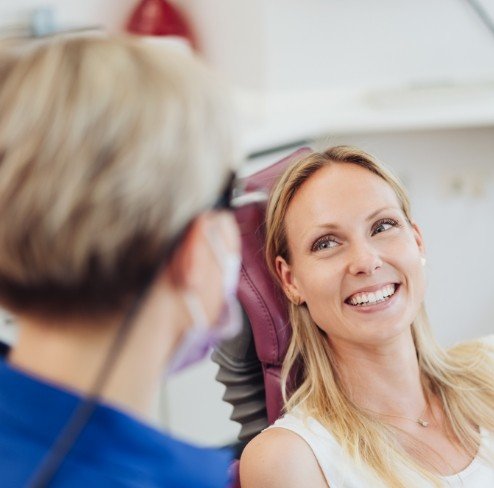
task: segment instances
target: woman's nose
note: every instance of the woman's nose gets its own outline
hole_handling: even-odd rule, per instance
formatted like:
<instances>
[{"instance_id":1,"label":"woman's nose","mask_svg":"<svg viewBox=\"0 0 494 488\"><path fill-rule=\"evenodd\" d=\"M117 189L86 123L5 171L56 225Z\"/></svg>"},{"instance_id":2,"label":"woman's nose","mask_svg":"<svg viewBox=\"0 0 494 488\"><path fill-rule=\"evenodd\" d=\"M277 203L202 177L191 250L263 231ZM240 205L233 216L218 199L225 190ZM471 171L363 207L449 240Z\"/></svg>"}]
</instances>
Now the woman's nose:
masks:
<instances>
[{"instance_id":1,"label":"woman's nose","mask_svg":"<svg viewBox=\"0 0 494 488\"><path fill-rule=\"evenodd\" d=\"M366 243L355 244L350 256L350 259L348 268L350 273L353 275L364 275L368 276L373 274L377 270L382 267L382 261L378 252L374 247Z\"/></svg>"}]
</instances>

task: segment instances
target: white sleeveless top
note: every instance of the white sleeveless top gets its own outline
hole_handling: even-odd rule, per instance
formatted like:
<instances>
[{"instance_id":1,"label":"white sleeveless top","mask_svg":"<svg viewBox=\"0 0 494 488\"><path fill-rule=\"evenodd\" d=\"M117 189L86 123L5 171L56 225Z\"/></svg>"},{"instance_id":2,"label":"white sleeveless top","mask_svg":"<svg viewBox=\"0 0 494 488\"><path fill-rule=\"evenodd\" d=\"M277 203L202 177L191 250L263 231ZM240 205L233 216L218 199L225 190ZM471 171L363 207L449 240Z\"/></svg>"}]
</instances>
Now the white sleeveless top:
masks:
<instances>
[{"instance_id":1,"label":"white sleeveless top","mask_svg":"<svg viewBox=\"0 0 494 488\"><path fill-rule=\"evenodd\" d=\"M304 418L296 409L278 420L269 428L285 428L299 435L309 446L313 452L330 488L368 488L372 486L369 482L370 473L357 466L355 462L344 452L331 433L320 423L312 417ZM494 432L481 430L481 442L479 452L470 465L460 472L454 475L441 477L445 488L494 488L494 458L492 464L488 464L483 460L492 456L494 452ZM414 488L421 488L430 487L430 483L422 478ZM486 342L493 342L494 336L490 336Z\"/></svg>"},{"instance_id":2,"label":"white sleeveless top","mask_svg":"<svg viewBox=\"0 0 494 488\"><path fill-rule=\"evenodd\" d=\"M299 435L311 448L330 488L369 488L369 478L341 448L330 432L316 420L310 417L305 420L293 412L281 418L268 428L285 428ZM481 458L480 449L478 454L468 467L455 475L441 477L446 488L494 488L494 465L485 464ZM481 431L481 451L487 448L494 449L494 434L486 431ZM430 487L430 483L424 480L423 484L414 486L414 488Z\"/></svg>"}]
</instances>

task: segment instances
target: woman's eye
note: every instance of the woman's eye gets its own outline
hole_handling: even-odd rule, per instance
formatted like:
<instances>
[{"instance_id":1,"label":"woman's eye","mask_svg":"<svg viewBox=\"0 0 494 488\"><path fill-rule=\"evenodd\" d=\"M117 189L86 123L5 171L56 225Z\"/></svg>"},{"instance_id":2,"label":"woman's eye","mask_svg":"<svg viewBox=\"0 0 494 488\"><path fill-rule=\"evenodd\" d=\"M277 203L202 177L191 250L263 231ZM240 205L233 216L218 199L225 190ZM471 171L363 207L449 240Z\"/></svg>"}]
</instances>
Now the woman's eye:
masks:
<instances>
[{"instance_id":1,"label":"woman's eye","mask_svg":"<svg viewBox=\"0 0 494 488\"><path fill-rule=\"evenodd\" d=\"M373 235L378 234L386 231L393 227L396 227L398 224L395 220L391 219L384 219L378 222L377 222L373 228L372 236Z\"/></svg>"},{"instance_id":2,"label":"woman's eye","mask_svg":"<svg viewBox=\"0 0 494 488\"><path fill-rule=\"evenodd\" d=\"M314 243L312 247L312 251L319 251L329 249L336 247L338 243L334 238L330 236L326 236L318 240Z\"/></svg>"}]
</instances>

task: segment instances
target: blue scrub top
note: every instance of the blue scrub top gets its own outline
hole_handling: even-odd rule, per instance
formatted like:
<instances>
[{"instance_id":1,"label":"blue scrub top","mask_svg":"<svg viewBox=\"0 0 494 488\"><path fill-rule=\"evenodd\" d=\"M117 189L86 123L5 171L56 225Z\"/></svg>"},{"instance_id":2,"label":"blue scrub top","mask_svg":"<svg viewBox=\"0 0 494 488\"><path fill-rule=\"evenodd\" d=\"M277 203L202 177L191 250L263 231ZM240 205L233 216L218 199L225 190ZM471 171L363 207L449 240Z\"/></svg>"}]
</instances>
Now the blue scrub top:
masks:
<instances>
[{"instance_id":1,"label":"blue scrub top","mask_svg":"<svg viewBox=\"0 0 494 488\"><path fill-rule=\"evenodd\" d=\"M214 488L229 486L228 468L231 461L230 451L196 447L173 438L114 408L100 404L97 408L51 483L50 487L90 488L105 487L140 487ZM50 448L81 399L77 394L39 380L16 369L0 360L0 486L4 488L16 488L24 486Z\"/></svg>"}]
</instances>

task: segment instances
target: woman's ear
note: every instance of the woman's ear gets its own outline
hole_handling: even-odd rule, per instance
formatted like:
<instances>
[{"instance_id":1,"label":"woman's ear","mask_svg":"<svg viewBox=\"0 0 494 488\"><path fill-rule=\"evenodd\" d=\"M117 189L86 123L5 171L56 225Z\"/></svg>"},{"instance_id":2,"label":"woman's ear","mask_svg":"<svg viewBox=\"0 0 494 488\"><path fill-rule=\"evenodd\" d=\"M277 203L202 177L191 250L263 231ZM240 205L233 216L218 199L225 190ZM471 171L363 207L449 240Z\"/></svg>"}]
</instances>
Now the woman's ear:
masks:
<instances>
[{"instance_id":1,"label":"woman's ear","mask_svg":"<svg viewBox=\"0 0 494 488\"><path fill-rule=\"evenodd\" d=\"M423 257L425 257L425 247L424 242L421 231L419 227L416 222L412 221L411 224L414 237L420 252Z\"/></svg>"},{"instance_id":2,"label":"woman's ear","mask_svg":"<svg viewBox=\"0 0 494 488\"><path fill-rule=\"evenodd\" d=\"M275 260L275 266L276 272L282 286L284 292L287 297L290 301L296 305L300 305L304 301L299 292L296 282L294 278L292 269L291 265L287 263L285 259L278 255Z\"/></svg>"}]
</instances>

